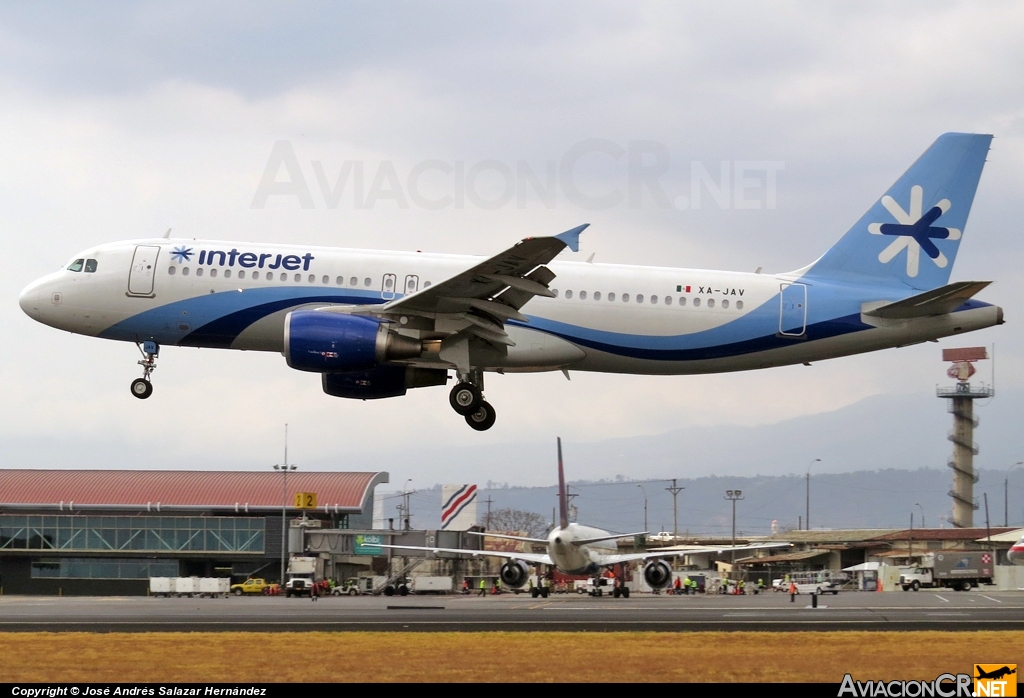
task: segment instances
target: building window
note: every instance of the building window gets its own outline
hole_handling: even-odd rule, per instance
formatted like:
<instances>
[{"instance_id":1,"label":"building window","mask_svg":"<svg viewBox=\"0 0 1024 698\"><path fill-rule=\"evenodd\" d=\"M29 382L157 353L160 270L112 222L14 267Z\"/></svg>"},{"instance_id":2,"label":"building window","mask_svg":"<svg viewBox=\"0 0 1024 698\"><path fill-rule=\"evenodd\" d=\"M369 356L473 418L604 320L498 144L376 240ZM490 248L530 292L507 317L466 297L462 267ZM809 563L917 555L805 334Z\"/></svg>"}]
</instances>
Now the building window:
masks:
<instances>
[{"instance_id":1,"label":"building window","mask_svg":"<svg viewBox=\"0 0 1024 698\"><path fill-rule=\"evenodd\" d=\"M33 561L31 565L31 578L89 579L147 579L151 577L176 577L179 573L179 560L160 560L140 558L59 558L55 559Z\"/></svg>"}]
</instances>

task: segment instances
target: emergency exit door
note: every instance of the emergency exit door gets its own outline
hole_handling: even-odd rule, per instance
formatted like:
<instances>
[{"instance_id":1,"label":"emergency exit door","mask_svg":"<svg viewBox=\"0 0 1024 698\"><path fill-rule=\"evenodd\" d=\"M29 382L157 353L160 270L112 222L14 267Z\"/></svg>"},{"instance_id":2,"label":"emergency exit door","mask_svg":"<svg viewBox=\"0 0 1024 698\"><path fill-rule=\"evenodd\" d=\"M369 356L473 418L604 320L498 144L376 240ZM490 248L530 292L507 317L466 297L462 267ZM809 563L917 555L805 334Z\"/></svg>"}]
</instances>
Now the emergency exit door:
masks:
<instances>
[{"instance_id":1,"label":"emergency exit door","mask_svg":"<svg viewBox=\"0 0 1024 698\"><path fill-rule=\"evenodd\" d=\"M807 288L805 284L791 283L783 283L780 287L780 321L779 330L780 334L788 336L804 336L806 327L807 307Z\"/></svg>"}]
</instances>

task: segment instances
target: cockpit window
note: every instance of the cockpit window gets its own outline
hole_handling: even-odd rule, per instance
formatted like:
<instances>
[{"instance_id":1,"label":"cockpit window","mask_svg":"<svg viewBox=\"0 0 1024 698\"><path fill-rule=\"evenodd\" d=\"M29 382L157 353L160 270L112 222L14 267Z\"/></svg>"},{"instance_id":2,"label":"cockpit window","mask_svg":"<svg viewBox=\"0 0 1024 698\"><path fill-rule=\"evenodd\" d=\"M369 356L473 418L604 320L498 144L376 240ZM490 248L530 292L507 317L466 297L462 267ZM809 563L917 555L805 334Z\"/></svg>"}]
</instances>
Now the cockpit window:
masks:
<instances>
[{"instance_id":1,"label":"cockpit window","mask_svg":"<svg viewBox=\"0 0 1024 698\"><path fill-rule=\"evenodd\" d=\"M79 272L82 270L85 259L76 259L66 268L69 270L75 272Z\"/></svg>"},{"instance_id":2,"label":"cockpit window","mask_svg":"<svg viewBox=\"0 0 1024 698\"><path fill-rule=\"evenodd\" d=\"M92 273L96 272L97 268L97 259L87 259L85 263L84 271L87 273Z\"/></svg>"}]
</instances>

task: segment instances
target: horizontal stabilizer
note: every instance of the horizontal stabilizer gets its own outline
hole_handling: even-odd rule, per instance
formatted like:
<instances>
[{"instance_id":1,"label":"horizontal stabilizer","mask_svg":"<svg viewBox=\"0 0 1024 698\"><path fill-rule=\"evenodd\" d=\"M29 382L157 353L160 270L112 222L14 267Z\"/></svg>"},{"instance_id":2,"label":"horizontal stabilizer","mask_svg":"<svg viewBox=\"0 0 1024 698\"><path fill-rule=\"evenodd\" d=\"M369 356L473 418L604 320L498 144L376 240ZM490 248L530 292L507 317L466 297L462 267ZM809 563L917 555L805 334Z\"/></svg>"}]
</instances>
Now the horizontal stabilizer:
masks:
<instances>
[{"instance_id":1,"label":"horizontal stabilizer","mask_svg":"<svg viewBox=\"0 0 1024 698\"><path fill-rule=\"evenodd\" d=\"M649 534L649 531L621 534L611 534L604 536L570 541L574 545L582 545L611 540L634 538L637 536L645 536Z\"/></svg>"},{"instance_id":2,"label":"horizontal stabilizer","mask_svg":"<svg viewBox=\"0 0 1024 698\"><path fill-rule=\"evenodd\" d=\"M862 311L864 315L888 319L905 319L946 314L952 312L991 283L987 281L969 281L950 284L896 302L879 302L864 304Z\"/></svg>"},{"instance_id":3,"label":"horizontal stabilizer","mask_svg":"<svg viewBox=\"0 0 1024 698\"><path fill-rule=\"evenodd\" d=\"M509 540L544 544L548 543L547 539L544 539L493 533L487 532L470 531L465 532L471 535Z\"/></svg>"}]
</instances>

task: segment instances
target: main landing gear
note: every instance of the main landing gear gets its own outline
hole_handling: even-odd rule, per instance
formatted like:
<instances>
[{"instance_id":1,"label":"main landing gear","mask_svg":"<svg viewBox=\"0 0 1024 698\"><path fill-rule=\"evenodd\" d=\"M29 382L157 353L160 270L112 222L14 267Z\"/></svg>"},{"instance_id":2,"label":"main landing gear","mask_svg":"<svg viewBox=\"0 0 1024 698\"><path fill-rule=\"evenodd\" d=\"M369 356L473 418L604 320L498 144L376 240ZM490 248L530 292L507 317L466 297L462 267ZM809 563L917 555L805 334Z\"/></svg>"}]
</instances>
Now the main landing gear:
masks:
<instances>
[{"instance_id":1,"label":"main landing gear","mask_svg":"<svg viewBox=\"0 0 1024 698\"><path fill-rule=\"evenodd\" d=\"M496 414L494 408L483 399L482 390L483 384L482 373L477 370L466 376L459 375L460 381L452 390L450 394L450 404L455 411L464 417L468 425L478 431L485 431L491 428L496 420Z\"/></svg>"},{"instance_id":2,"label":"main landing gear","mask_svg":"<svg viewBox=\"0 0 1024 698\"><path fill-rule=\"evenodd\" d=\"M136 344L143 356L142 360L138 361L138 364L143 367L143 377L133 381L130 389L133 396L140 399L146 399L152 395L153 389L150 379L151 374L157 365L155 360L159 354L159 346L156 342L150 341L146 341L140 345L137 341Z\"/></svg>"}]
</instances>

